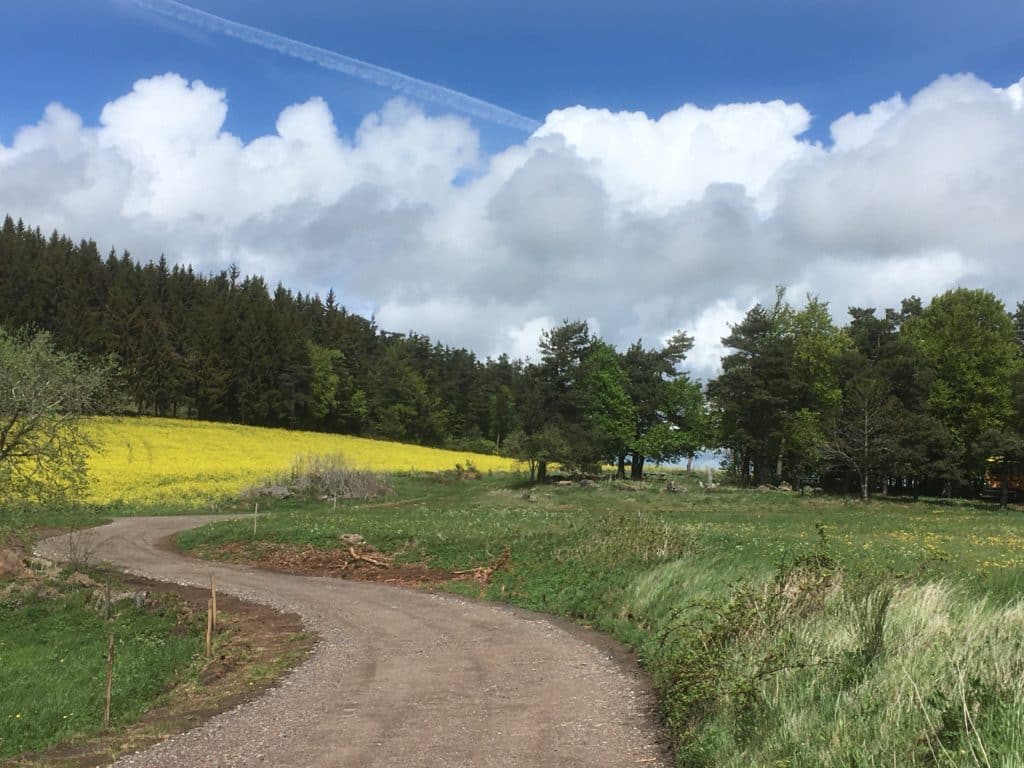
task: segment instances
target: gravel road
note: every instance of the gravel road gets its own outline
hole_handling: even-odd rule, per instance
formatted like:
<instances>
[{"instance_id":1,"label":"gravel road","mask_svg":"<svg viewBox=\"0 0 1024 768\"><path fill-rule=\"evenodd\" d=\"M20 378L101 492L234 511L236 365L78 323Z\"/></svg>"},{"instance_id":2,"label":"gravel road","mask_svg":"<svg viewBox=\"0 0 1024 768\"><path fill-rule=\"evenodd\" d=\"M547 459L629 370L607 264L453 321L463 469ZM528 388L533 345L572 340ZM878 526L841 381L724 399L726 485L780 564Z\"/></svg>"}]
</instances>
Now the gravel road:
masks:
<instances>
[{"instance_id":1,"label":"gravel road","mask_svg":"<svg viewBox=\"0 0 1024 768\"><path fill-rule=\"evenodd\" d=\"M214 574L219 591L298 614L322 639L308 660L264 696L217 716L198 728L116 762L115 766L194 768L214 766L375 767L540 767L665 766L669 764L658 738L653 703L636 671L620 664L582 632L566 630L543 617L446 596L369 583L317 577L293 576L187 558L159 546L167 536L214 519L199 517L122 518L110 524L74 534L77 550L136 574L168 582L202 587ZM44 540L38 549L44 557L60 559L69 553L68 536Z\"/></svg>"}]
</instances>

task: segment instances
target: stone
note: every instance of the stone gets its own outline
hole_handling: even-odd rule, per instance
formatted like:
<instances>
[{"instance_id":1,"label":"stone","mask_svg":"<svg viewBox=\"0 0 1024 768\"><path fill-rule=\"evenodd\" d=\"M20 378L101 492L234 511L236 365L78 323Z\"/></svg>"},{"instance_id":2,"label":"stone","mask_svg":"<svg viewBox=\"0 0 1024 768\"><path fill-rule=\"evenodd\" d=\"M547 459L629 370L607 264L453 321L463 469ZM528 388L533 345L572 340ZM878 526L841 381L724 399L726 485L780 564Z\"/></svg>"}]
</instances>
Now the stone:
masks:
<instances>
[{"instance_id":1,"label":"stone","mask_svg":"<svg viewBox=\"0 0 1024 768\"><path fill-rule=\"evenodd\" d=\"M98 583L86 574L77 571L70 575L66 580L67 584L89 588L95 588L100 586Z\"/></svg>"},{"instance_id":2,"label":"stone","mask_svg":"<svg viewBox=\"0 0 1024 768\"><path fill-rule=\"evenodd\" d=\"M787 482L784 481L779 484L777 489L781 491L793 491L792 486Z\"/></svg>"},{"instance_id":3,"label":"stone","mask_svg":"<svg viewBox=\"0 0 1024 768\"><path fill-rule=\"evenodd\" d=\"M271 498L282 500L291 497L293 494L289 488L278 485L273 485L269 486L262 486L250 488L242 493L242 497L250 499Z\"/></svg>"},{"instance_id":4,"label":"stone","mask_svg":"<svg viewBox=\"0 0 1024 768\"><path fill-rule=\"evenodd\" d=\"M597 483L594 480L587 478L580 480L579 485L585 488L593 488L597 487Z\"/></svg>"},{"instance_id":5,"label":"stone","mask_svg":"<svg viewBox=\"0 0 1024 768\"><path fill-rule=\"evenodd\" d=\"M365 539L361 535L354 533L347 533L339 535L338 540L343 544L351 546L356 546L365 543Z\"/></svg>"}]
</instances>

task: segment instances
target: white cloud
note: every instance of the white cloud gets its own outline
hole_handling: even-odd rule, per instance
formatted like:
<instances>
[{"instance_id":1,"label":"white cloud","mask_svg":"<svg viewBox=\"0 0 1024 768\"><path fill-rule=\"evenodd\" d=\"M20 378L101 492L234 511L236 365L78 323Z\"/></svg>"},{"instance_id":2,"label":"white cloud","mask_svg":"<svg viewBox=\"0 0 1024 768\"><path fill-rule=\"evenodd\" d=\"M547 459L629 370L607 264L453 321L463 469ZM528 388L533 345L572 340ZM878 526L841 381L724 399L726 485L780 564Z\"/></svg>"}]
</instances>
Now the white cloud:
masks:
<instances>
[{"instance_id":1,"label":"white cloud","mask_svg":"<svg viewBox=\"0 0 1024 768\"><path fill-rule=\"evenodd\" d=\"M1013 302L1024 294L1024 276L1012 266L1024 251L1024 80L999 89L968 75L942 78L908 99L895 96L833 122L831 147L802 139L811 117L799 103L728 104L709 109L686 105L659 118L578 107L553 112L533 137L490 157L481 156L478 132L462 118L430 116L401 100L366 118L352 137L339 134L326 102L315 98L282 110L274 132L247 142L225 130L227 96L217 89L170 74L145 80L104 108L95 126L56 103L0 150L0 208L39 226L129 249L139 257L190 261L204 271L232 263L305 291L334 289L354 307L374 307L383 328L421 331L449 344L469 345L482 354L535 355L539 333L564 318L587 318L619 347L641 337L651 345L683 326L697 337L691 360L698 376L710 375L721 352L719 341L758 297L770 301L775 284L790 284L794 299L809 290L830 301L839 320L848 305L889 305L910 294L928 296L959 283L988 287Z\"/></svg>"}]
</instances>

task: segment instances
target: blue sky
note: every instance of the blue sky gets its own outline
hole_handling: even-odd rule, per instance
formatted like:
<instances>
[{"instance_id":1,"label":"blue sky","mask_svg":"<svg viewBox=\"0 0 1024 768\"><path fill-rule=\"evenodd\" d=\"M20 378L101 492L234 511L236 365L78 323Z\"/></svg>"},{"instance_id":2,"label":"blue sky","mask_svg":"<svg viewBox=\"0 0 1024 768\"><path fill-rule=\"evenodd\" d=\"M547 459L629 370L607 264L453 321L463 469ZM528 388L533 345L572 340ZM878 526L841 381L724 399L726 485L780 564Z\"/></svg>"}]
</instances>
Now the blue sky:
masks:
<instances>
[{"instance_id":1,"label":"blue sky","mask_svg":"<svg viewBox=\"0 0 1024 768\"><path fill-rule=\"evenodd\" d=\"M1024 52L1024 3L1002 0L881 2L874 0L543 1L379 0L372 2L193 0L199 10L384 67L482 99L538 121L532 132L470 118L453 102L411 103L377 85L139 9L168 0L6 0L0 48L0 212L154 260L161 254L209 273L232 264L298 290L336 294L353 310L374 315L385 330L417 331L486 354L534 354L539 333L564 318L585 318L612 343L656 342L683 328L698 338L691 359L698 376L714 373L729 324L784 283L795 301L812 292L829 302L839 323L850 306L893 307L910 294L928 298L958 285L989 288L1011 306L1024 297Z\"/></svg>"},{"instance_id":2,"label":"blue sky","mask_svg":"<svg viewBox=\"0 0 1024 768\"><path fill-rule=\"evenodd\" d=\"M542 120L550 110L578 104L659 115L689 101L705 107L724 102L780 99L801 102L816 118L809 135L827 141L830 120L897 93L913 93L942 74L970 72L995 85L1016 81L1024 69L1024 4L1005 0L880 2L873 0L728 0L608 2L604 0L523 0L515 2L380 0L345 3L321 0L195 0L194 7L457 89ZM228 128L247 138L268 131L281 107L315 94L327 98L341 127L351 126L390 95L380 89L213 34L162 23L113 0L7 0L0 66L8 75L0 118L0 137L9 140L14 128L37 120L45 104L56 99L88 118L137 79L171 71L227 90L232 101ZM498 130L487 134L493 144L516 139Z\"/></svg>"}]
</instances>

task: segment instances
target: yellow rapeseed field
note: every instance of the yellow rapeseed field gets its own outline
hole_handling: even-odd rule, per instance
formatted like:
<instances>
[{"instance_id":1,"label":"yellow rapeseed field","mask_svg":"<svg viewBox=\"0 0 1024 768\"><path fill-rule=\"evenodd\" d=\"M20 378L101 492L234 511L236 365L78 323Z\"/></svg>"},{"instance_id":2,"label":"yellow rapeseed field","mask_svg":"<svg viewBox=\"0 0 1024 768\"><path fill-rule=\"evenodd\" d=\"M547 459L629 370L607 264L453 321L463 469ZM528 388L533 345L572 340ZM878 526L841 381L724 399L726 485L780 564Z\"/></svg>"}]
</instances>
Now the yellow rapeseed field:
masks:
<instances>
[{"instance_id":1,"label":"yellow rapeseed field","mask_svg":"<svg viewBox=\"0 0 1024 768\"><path fill-rule=\"evenodd\" d=\"M89 501L100 503L123 502L133 504L176 502L198 505L233 496L246 487L286 473L298 456L341 454L351 467L393 473L448 470L470 463L481 471L515 471L519 467L516 461L489 455L464 453L357 437L184 420L149 418L103 418L90 419L87 427L101 448L89 461L90 486Z\"/></svg>"}]
</instances>

